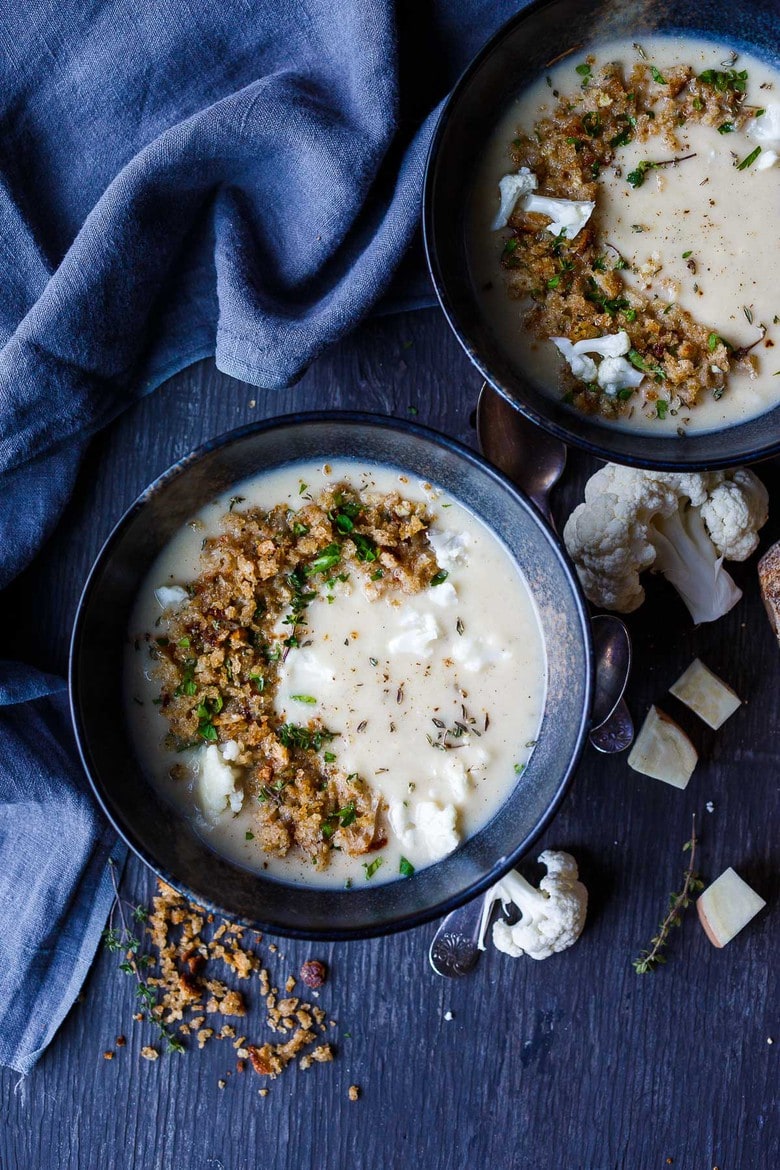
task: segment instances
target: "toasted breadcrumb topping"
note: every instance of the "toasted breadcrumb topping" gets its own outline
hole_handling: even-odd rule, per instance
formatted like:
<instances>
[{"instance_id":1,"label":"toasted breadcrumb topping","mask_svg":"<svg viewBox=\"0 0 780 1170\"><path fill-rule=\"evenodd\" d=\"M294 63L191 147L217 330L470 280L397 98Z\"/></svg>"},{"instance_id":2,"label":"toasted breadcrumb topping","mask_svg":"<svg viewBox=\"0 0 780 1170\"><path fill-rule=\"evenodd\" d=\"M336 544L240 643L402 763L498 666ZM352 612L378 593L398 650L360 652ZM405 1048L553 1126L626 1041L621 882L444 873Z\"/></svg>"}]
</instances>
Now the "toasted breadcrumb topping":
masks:
<instances>
[{"instance_id":1,"label":"toasted breadcrumb topping","mask_svg":"<svg viewBox=\"0 0 780 1170\"><path fill-rule=\"evenodd\" d=\"M255 812L254 840L263 851L284 857L291 849L304 852L317 868L325 868L334 848L356 856L385 845L381 799L363 777L342 771L326 748L338 733L313 718L304 726L282 722L274 707L282 661L310 637L306 609L316 597L351 588L355 578L369 598L416 593L429 586L440 569L426 533L432 519L424 503L407 500L397 493L378 494L343 483L329 486L297 510L281 504L266 512L258 508L228 511L221 519L222 534L204 539L199 577L187 585L188 599L164 611L167 635L148 639L160 687L159 708L170 727L166 747L178 751L204 744L231 744L231 763L242 769L242 784Z\"/></svg>"}]
</instances>

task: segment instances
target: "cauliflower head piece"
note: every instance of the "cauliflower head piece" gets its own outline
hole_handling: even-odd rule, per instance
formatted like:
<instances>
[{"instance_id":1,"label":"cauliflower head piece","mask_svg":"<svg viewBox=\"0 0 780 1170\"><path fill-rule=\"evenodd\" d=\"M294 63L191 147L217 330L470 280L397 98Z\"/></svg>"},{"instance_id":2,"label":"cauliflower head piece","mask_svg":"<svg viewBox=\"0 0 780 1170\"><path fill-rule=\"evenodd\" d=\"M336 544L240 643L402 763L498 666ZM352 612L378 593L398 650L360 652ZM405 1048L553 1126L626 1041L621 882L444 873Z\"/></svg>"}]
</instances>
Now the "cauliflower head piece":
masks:
<instances>
[{"instance_id":1,"label":"cauliflower head piece","mask_svg":"<svg viewBox=\"0 0 780 1170\"><path fill-rule=\"evenodd\" d=\"M768 498L765 487L749 469L699 473L664 473L606 464L586 483L585 501L572 512L564 529L564 542L575 564L587 598L601 607L623 613L633 612L646 598L639 576L649 568L662 573L678 590L696 623L715 620L737 603L742 594L722 565L723 559L744 560L758 544L758 531L768 516Z\"/></svg>"},{"instance_id":2,"label":"cauliflower head piece","mask_svg":"<svg viewBox=\"0 0 780 1170\"><path fill-rule=\"evenodd\" d=\"M513 905L522 913L519 921L512 924L501 918L495 923L492 936L496 948L514 957L525 954L534 959L543 959L570 947L579 937L584 926L587 909L587 890L578 879L577 862L567 852L546 850L537 859L548 869L537 890L516 871L511 871L486 894L480 928L479 948L485 950L484 942L493 906L497 900L501 902L505 912Z\"/></svg>"}]
</instances>

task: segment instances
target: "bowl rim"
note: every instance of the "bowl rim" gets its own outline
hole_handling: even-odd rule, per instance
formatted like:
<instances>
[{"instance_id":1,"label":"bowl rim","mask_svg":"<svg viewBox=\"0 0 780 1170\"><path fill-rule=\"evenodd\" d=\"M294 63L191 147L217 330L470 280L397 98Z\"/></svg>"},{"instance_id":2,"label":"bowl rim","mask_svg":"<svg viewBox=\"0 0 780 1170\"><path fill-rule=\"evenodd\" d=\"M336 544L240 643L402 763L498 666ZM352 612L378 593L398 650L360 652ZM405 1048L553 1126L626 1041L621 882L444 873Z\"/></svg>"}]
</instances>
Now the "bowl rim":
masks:
<instances>
[{"instance_id":1,"label":"bowl rim","mask_svg":"<svg viewBox=\"0 0 780 1170\"><path fill-rule=\"evenodd\" d=\"M562 441L604 461L650 470L685 472L726 469L762 461L780 454L780 435L749 456L674 457L673 453L667 458L647 457L614 450L606 441L607 436L620 433L604 426L605 443L580 437L575 428L561 425L515 395L490 369L464 327L459 322L442 274L435 237L434 190L441 146L448 128L457 112L457 107L483 65L504 40L512 36L516 28L537 12L553 4L557 0L532 0L503 24L486 42L464 69L442 105L428 148L424 172L422 202L422 234L427 269L440 307L453 333L471 362L486 381L512 406L532 422ZM767 417L780 409L779 405L743 422ZM699 436L695 433L688 437L693 444ZM670 451L674 446L674 439L669 436ZM714 432L702 432L700 437L705 438Z\"/></svg>"},{"instance_id":2,"label":"bowl rim","mask_svg":"<svg viewBox=\"0 0 780 1170\"><path fill-rule=\"evenodd\" d=\"M441 918L485 892L521 860L553 820L569 790L588 738L594 683L594 661L589 610L577 574L561 540L531 500L478 452L434 429L412 421L367 412L334 410L292 413L252 422L207 440L159 473L126 509L103 542L93 562L79 598L71 636L68 665L68 692L71 721L81 763L97 803L120 839L157 877L197 904L240 925L282 937L315 941L346 941L384 936L407 930ZM481 468L530 511L557 557L570 588L577 611L584 649L585 691L577 729L576 744L550 803L531 831L509 852L498 859L488 873L465 889L424 910L397 914L387 922L341 929L307 929L246 917L214 902L169 872L168 865L154 858L114 812L97 770L93 766L78 693L77 670L84 633L85 616L102 570L131 521L142 511L148 499L161 491L188 468L213 451L225 448L245 437L286 427L333 422L399 431L422 438ZM346 892L334 888L334 896Z\"/></svg>"}]
</instances>

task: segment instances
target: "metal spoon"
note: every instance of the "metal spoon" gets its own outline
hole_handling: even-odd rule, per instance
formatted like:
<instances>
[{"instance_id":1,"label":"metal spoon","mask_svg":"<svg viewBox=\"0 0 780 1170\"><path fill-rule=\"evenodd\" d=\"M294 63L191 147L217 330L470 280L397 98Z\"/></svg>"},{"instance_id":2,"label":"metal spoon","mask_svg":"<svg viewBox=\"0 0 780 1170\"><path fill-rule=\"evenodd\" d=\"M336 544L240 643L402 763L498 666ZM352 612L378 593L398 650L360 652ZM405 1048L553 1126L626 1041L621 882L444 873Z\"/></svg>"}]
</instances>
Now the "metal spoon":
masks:
<instances>
[{"instance_id":1,"label":"metal spoon","mask_svg":"<svg viewBox=\"0 0 780 1170\"><path fill-rule=\"evenodd\" d=\"M632 718L623 697L630 673L632 653L630 637L624 623L612 615L594 615L591 619L595 664L595 690L589 739L592 746L602 753L611 754L624 750L633 742L634 730Z\"/></svg>"}]
</instances>

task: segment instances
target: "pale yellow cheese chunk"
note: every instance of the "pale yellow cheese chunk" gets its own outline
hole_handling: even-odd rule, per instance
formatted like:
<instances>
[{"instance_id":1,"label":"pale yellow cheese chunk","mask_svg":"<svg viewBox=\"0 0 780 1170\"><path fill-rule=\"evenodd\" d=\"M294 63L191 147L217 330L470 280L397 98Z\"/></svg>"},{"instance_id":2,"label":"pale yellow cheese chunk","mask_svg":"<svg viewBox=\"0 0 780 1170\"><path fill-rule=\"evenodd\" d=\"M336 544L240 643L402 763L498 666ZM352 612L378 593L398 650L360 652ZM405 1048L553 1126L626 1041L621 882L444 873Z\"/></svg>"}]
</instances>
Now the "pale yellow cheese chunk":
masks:
<instances>
[{"instance_id":1,"label":"pale yellow cheese chunk","mask_svg":"<svg viewBox=\"0 0 780 1170\"><path fill-rule=\"evenodd\" d=\"M742 702L733 690L717 676L699 659L695 659L670 689L670 693L675 696L703 720L707 725L716 730L738 709Z\"/></svg>"},{"instance_id":2,"label":"pale yellow cheese chunk","mask_svg":"<svg viewBox=\"0 0 780 1170\"><path fill-rule=\"evenodd\" d=\"M631 768L643 774L663 781L679 789L686 788L698 760L697 752L688 737L676 723L656 707L652 706L649 711L628 758L628 763Z\"/></svg>"},{"instance_id":3,"label":"pale yellow cheese chunk","mask_svg":"<svg viewBox=\"0 0 780 1170\"><path fill-rule=\"evenodd\" d=\"M729 866L697 899L697 909L700 920L710 941L717 947L723 947L750 922L767 903Z\"/></svg>"}]
</instances>

